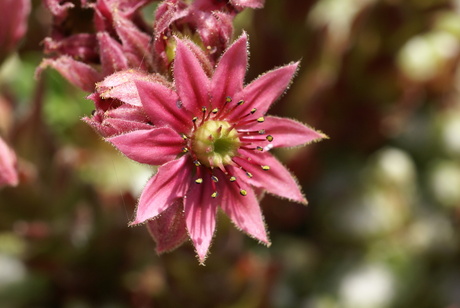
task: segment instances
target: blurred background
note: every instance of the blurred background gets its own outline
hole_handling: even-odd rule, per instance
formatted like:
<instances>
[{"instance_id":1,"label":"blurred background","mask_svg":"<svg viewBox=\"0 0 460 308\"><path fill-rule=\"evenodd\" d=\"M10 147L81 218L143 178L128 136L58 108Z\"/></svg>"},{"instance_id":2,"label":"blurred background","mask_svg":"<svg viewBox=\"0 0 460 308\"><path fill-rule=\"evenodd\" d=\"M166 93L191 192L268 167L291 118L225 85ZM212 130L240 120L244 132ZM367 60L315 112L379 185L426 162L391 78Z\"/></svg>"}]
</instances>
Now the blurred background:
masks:
<instances>
[{"instance_id":1,"label":"blurred background","mask_svg":"<svg viewBox=\"0 0 460 308\"><path fill-rule=\"evenodd\" d=\"M331 139L301 148L277 151L276 155L297 177L309 201L308 207L267 196L261 202L273 246L266 248L235 229L224 215L219 216L218 229L205 267L199 266L191 243L161 257L155 254L153 241L144 227L126 227L133 216L137 197L154 169L127 160L79 119L91 113L93 104L85 99L86 93L79 91L50 68L40 79L34 79L34 72L43 57L41 41L49 34L51 17L38 0L33 0L27 33L18 50L7 57L0 67L0 134L17 153L20 176L19 186L0 188L0 307L266 307L345 308L423 307L460 308L460 0L266 0L265 9L245 11L237 17L235 36L244 28L249 34L251 58L247 82L268 70L301 59L301 67L290 89L271 110L270 114L294 118L326 133ZM153 5L145 9L146 16L152 19Z\"/></svg>"}]
</instances>

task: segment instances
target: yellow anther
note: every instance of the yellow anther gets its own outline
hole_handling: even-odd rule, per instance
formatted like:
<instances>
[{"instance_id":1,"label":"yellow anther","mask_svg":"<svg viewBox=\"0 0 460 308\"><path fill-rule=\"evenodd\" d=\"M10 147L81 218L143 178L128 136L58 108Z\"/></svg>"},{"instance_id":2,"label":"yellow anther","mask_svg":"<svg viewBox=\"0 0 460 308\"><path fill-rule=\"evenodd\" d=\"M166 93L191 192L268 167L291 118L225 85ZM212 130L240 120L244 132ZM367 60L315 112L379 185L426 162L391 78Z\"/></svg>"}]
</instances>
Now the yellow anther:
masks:
<instances>
[{"instance_id":1,"label":"yellow anther","mask_svg":"<svg viewBox=\"0 0 460 308\"><path fill-rule=\"evenodd\" d=\"M195 181L195 183L199 184L203 183L203 178L197 178Z\"/></svg>"},{"instance_id":2,"label":"yellow anther","mask_svg":"<svg viewBox=\"0 0 460 308\"><path fill-rule=\"evenodd\" d=\"M266 120L265 119L263 116L261 118L260 116L257 120L257 122L262 123Z\"/></svg>"},{"instance_id":3,"label":"yellow anther","mask_svg":"<svg viewBox=\"0 0 460 308\"><path fill-rule=\"evenodd\" d=\"M241 188L240 193L242 196L246 196L247 195L247 191L242 189Z\"/></svg>"}]
</instances>

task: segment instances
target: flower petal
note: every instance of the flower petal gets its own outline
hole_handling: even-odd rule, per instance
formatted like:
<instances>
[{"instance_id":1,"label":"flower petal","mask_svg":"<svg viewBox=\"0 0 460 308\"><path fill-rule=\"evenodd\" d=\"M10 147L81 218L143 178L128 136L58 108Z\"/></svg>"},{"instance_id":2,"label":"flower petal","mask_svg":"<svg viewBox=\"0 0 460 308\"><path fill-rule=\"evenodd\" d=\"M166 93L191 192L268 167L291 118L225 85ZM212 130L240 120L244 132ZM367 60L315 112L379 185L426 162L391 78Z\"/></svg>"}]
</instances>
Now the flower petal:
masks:
<instances>
[{"instance_id":1,"label":"flower petal","mask_svg":"<svg viewBox=\"0 0 460 308\"><path fill-rule=\"evenodd\" d=\"M0 187L6 185L15 186L19 183L18 174L16 168L16 164L17 160L16 156L13 150L10 149L8 145L4 142L2 138L0 138Z\"/></svg>"},{"instance_id":2,"label":"flower petal","mask_svg":"<svg viewBox=\"0 0 460 308\"><path fill-rule=\"evenodd\" d=\"M49 66L55 69L71 83L85 91L90 92L94 91L95 84L102 79L102 75L90 66L84 63L75 60L68 56L63 56L56 59L44 59L37 69L36 73L37 77L43 70Z\"/></svg>"},{"instance_id":3,"label":"flower petal","mask_svg":"<svg viewBox=\"0 0 460 308\"><path fill-rule=\"evenodd\" d=\"M122 42L122 46L128 60L130 67L136 67L147 72L152 68L153 62L152 56L150 52L150 43L151 37L137 28L133 22L114 13L114 26L119 37Z\"/></svg>"},{"instance_id":4,"label":"flower petal","mask_svg":"<svg viewBox=\"0 0 460 308\"><path fill-rule=\"evenodd\" d=\"M181 151L183 140L179 134L169 127L161 127L148 130L139 130L106 139L114 145L124 154L128 157L138 162L153 165L161 165L176 158L176 157Z\"/></svg>"},{"instance_id":5,"label":"flower petal","mask_svg":"<svg viewBox=\"0 0 460 308\"><path fill-rule=\"evenodd\" d=\"M326 137L325 135L301 123L291 119L267 116L262 124L259 124L261 129L265 129L266 133L273 137L273 141L269 143L273 147L292 147L309 143Z\"/></svg>"},{"instance_id":6,"label":"flower petal","mask_svg":"<svg viewBox=\"0 0 460 308\"><path fill-rule=\"evenodd\" d=\"M209 105L209 88L210 82L198 60L191 50L186 45L186 44L179 39L177 39L177 43L176 54L174 62L174 75L177 92L184 106L193 112L200 112L201 108Z\"/></svg>"},{"instance_id":7,"label":"flower petal","mask_svg":"<svg viewBox=\"0 0 460 308\"><path fill-rule=\"evenodd\" d=\"M122 71L116 72L108 76L96 85L97 90L102 98L115 98L127 104L138 106L142 106L138 92L134 82L138 80L144 80L152 82L166 83L163 77L157 74L148 74L145 72L132 69Z\"/></svg>"},{"instance_id":8,"label":"flower petal","mask_svg":"<svg viewBox=\"0 0 460 308\"><path fill-rule=\"evenodd\" d=\"M102 69L104 75L108 75L120 70L128 69L129 65L126 56L123 51L121 44L114 39L106 32L99 32L97 35L97 39L98 41L100 54Z\"/></svg>"},{"instance_id":9,"label":"flower petal","mask_svg":"<svg viewBox=\"0 0 460 308\"><path fill-rule=\"evenodd\" d=\"M244 178L247 183L257 187L262 187L272 194L294 201L305 204L307 204L307 201L303 195L297 182L294 176L275 158L271 154L266 152L262 153L245 150L240 150L242 157L234 157L235 161L248 172L252 174L252 178L248 178L241 169L234 167L233 169L235 173L240 175L240 178ZM264 170L261 166L268 166L270 170ZM246 157L247 159L241 158Z\"/></svg>"},{"instance_id":10,"label":"flower petal","mask_svg":"<svg viewBox=\"0 0 460 308\"><path fill-rule=\"evenodd\" d=\"M189 186L190 170L186 164L191 164L188 157L184 156L180 159L171 161L159 167L156 175L152 177L146 185L140 197L134 221L130 223L131 225L138 224L155 217L160 214L173 204L176 201L184 196Z\"/></svg>"},{"instance_id":11,"label":"flower petal","mask_svg":"<svg viewBox=\"0 0 460 308\"><path fill-rule=\"evenodd\" d=\"M258 113L265 114L274 101L287 89L298 66L298 62L297 62L268 72L262 75L246 86L243 90L237 97L238 100L243 99L246 103L238 108L232 113L232 119L236 119L249 112L251 109L256 108Z\"/></svg>"},{"instance_id":12,"label":"flower petal","mask_svg":"<svg viewBox=\"0 0 460 308\"><path fill-rule=\"evenodd\" d=\"M222 196L219 194L216 199L211 197L213 191L210 181L212 180L208 177L204 177L202 184L191 183L190 188L185 197L184 202L185 218L188 231L198 256L200 264L203 264L208 252L208 250L215 230L216 222L217 205Z\"/></svg>"},{"instance_id":13,"label":"flower petal","mask_svg":"<svg viewBox=\"0 0 460 308\"><path fill-rule=\"evenodd\" d=\"M268 245L270 244L259 204L254 192L251 188L245 188L247 195L243 196L236 185L225 183L224 194L223 194L221 207L226 214L233 222L237 227L245 232L250 236Z\"/></svg>"},{"instance_id":14,"label":"flower petal","mask_svg":"<svg viewBox=\"0 0 460 308\"><path fill-rule=\"evenodd\" d=\"M234 96L234 94L240 92L243 88L244 78L247 66L247 38L246 33L243 33L228 49L223 55L217 66L211 81L211 92L213 103L213 107L221 108L224 104L227 96Z\"/></svg>"},{"instance_id":15,"label":"flower petal","mask_svg":"<svg viewBox=\"0 0 460 308\"><path fill-rule=\"evenodd\" d=\"M186 133L191 129L192 119L187 117L182 109L181 111L182 105L176 93L171 89L161 84L152 82L140 81L135 82L140 99L145 111L152 121L157 126L169 126L173 128L177 131Z\"/></svg>"},{"instance_id":16,"label":"flower petal","mask_svg":"<svg viewBox=\"0 0 460 308\"><path fill-rule=\"evenodd\" d=\"M159 254L173 250L179 246L187 240L188 236L186 229L185 220L183 210L183 205L182 198L172 204L155 219L147 222L147 227L149 232L156 243L156 252Z\"/></svg>"}]
</instances>

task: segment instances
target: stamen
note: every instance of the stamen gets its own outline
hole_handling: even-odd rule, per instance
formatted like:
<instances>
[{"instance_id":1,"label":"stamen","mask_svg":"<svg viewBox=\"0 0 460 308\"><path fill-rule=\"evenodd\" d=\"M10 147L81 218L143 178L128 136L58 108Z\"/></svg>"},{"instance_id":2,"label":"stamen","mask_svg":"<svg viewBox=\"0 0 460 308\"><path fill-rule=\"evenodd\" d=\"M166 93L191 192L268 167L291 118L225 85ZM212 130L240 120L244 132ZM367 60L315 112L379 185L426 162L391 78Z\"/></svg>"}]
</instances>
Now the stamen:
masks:
<instances>
[{"instance_id":1,"label":"stamen","mask_svg":"<svg viewBox=\"0 0 460 308\"><path fill-rule=\"evenodd\" d=\"M274 138L272 137L274 136L268 135L266 137L267 141L272 142Z\"/></svg>"},{"instance_id":2,"label":"stamen","mask_svg":"<svg viewBox=\"0 0 460 308\"><path fill-rule=\"evenodd\" d=\"M247 195L247 191L242 189L241 188L240 193L242 196L246 196Z\"/></svg>"},{"instance_id":3,"label":"stamen","mask_svg":"<svg viewBox=\"0 0 460 308\"><path fill-rule=\"evenodd\" d=\"M196 116L192 118L193 126L194 126L194 130L197 130L197 127L196 122L198 118Z\"/></svg>"},{"instance_id":4,"label":"stamen","mask_svg":"<svg viewBox=\"0 0 460 308\"><path fill-rule=\"evenodd\" d=\"M238 179L234 176L231 176L229 180L231 181L229 182L234 182Z\"/></svg>"},{"instance_id":5,"label":"stamen","mask_svg":"<svg viewBox=\"0 0 460 308\"><path fill-rule=\"evenodd\" d=\"M266 138L250 138L250 136L243 136L238 138L243 142L246 141L250 143L257 141L261 141L262 142L266 141Z\"/></svg>"},{"instance_id":6,"label":"stamen","mask_svg":"<svg viewBox=\"0 0 460 308\"><path fill-rule=\"evenodd\" d=\"M265 171L266 171L270 170L270 166L266 165L264 165L260 167Z\"/></svg>"},{"instance_id":7,"label":"stamen","mask_svg":"<svg viewBox=\"0 0 460 308\"><path fill-rule=\"evenodd\" d=\"M235 104L232 108L228 109L224 115L227 115L234 111L237 107L243 105L245 103L244 100L240 100L237 104Z\"/></svg>"},{"instance_id":8,"label":"stamen","mask_svg":"<svg viewBox=\"0 0 460 308\"><path fill-rule=\"evenodd\" d=\"M232 102L232 98L229 96L226 97L226 102L224 103L231 103Z\"/></svg>"},{"instance_id":9,"label":"stamen","mask_svg":"<svg viewBox=\"0 0 460 308\"><path fill-rule=\"evenodd\" d=\"M218 108L214 108L211 112L214 114L217 114L219 110Z\"/></svg>"},{"instance_id":10,"label":"stamen","mask_svg":"<svg viewBox=\"0 0 460 308\"><path fill-rule=\"evenodd\" d=\"M181 134L181 138L184 140L187 140L188 139L187 135L183 134Z\"/></svg>"},{"instance_id":11,"label":"stamen","mask_svg":"<svg viewBox=\"0 0 460 308\"><path fill-rule=\"evenodd\" d=\"M254 177L253 176L250 172L246 172L246 175L250 178Z\"/></svg>"},{"instance_id":12,"label":"stamen","mask_svg":"<svg viewBox=\"0 0 460 308\"><path fill-rule=\"evenodd\" d=\"M217 183L218 182L218 178L216 176L212 175L211 178L213 181Z\"/></svg>"},{"instance_id":13,"label":"stamen","mask_svg":"<svg viewBox=\"0 0 460 308\"><path fill-rule=\"evenodd\" d=\"M259 146L257 146L256 149L257 150L262 152L263 150L263 148Z\"/></svg>"},{"instance_id":14,"label":"stamen","mask_svg":"<svg viewBox=\"0 0 460 308\"><path fill-rule=\"evenodd\" d=\"M189 149L187 147L183 147L182 150L183 153L185 153L189 152Z\"/></svg>"},{"instance_id":15,"label":"stamen","mask_svg":"<svg viewBox=\"0 0 460 308\"><path fill-rule=\"evenodd\" d=\"M202 111L202 123L204 123L206 119L206 113L207 109L204 105L201 109Z\"/></svg>"},{"instance_id":16,"label":"stamen","mask_svg":"<svg viewBox=\"0 0 460 308\"><path fill-rule=\"evenodd\" d=\"M218 194L217 190L216 192L215 190L211 195L212 198L216 198Z\"/></svg>"},{"instance_id":17,"label":"stamen","mask_svg":"<svg viewBox=\"0 0 460 308\"><path fill-rule=\"evenodd\" d=\"M198 160L194 160L193 162L197 168L198 167L202 165L201 164Z\"/></svg>"},{"instance_id":18,"label":"stamen","mask_svg":"<svg viewBox=\"0 0 460 308\"><path fill-rule=\"evenodd\" d=\"M203 178L197 178L195 181L195 183L199 184L203 183Z\"/></svg>"},{"instance_id":19,"label":"stamen","mask_svg":"<svg viewBox=\"0 0 460 308\"><path fill-rule=\"evenodd\" d=\"M242 126L253 122L254 120L255 119L250 119L245 121L239 122L240 121L249 115L251 115L251 113L248 114L243 116L239 119L235 121L240 123L236 124L239 126ZM263 123L265 119L264 118L263 116L258 118L255 120L259 123Z\"/></svg>"},{"instance_id":20,"label":"stamen","mask_svg":"<svg viewBox=\"0 0 460 308\"><path fill-rule=\"evenodd\" d=\"M250 114L254 114L257 110L258 109L254 108L250 111Z\"/></svg>"}]
</instances>

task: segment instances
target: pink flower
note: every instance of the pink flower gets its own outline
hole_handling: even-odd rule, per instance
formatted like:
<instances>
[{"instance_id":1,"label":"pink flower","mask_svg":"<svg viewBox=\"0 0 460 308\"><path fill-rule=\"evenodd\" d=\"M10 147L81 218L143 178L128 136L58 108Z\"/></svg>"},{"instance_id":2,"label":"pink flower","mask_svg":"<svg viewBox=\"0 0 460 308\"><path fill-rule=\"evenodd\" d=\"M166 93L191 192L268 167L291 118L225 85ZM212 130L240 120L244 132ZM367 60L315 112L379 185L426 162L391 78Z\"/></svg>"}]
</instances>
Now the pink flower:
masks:
<instances>
[{"instance_id":1,"label":"pink flower","mask_svg":"<svg viewBox=\"0 0 460 308\"><path fill-rule=\"evenodd\" d=\"M175 248L185 240L185 226L202 264L205 260L216 226L216 214L219 207L227 214L236 226L252 237L268 245L269 241L257 197L261 190L301 203L307 203L295 179L287 169L269 153L270 148L298 146L324 138L323 134L293 120L265 115L271 104L285 91L297 69L298 63L293 63L271 71L261 76L247 86L242 86L247 65L247 38L244 33L221 57L211 78L208 78L195 55L185 43L178 38L174 69L174 83L168 86L161 82L135 81L141 103L147 115L155 126L111 137L106 139L128 157L141 163L160 166L156 175L149 180L140 198L135 217L131 224L139 224L149 221L149 228L158 244L157 251L161 252Z\"/></svg>"},{"instance_id":2,"label":"pink flower","mask_svg":"<svg viewBox=\"0 0 460 308\"><path fill-rule=\"evenodd\" d=\"M11 150L1 137L0 140L0 187L5 185L16 186L18 183L18 176L16 168L16 156L13 150Z\"/></svg>"}]
</instances>

